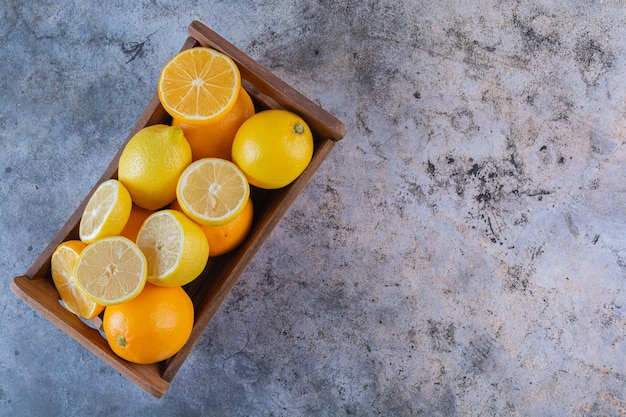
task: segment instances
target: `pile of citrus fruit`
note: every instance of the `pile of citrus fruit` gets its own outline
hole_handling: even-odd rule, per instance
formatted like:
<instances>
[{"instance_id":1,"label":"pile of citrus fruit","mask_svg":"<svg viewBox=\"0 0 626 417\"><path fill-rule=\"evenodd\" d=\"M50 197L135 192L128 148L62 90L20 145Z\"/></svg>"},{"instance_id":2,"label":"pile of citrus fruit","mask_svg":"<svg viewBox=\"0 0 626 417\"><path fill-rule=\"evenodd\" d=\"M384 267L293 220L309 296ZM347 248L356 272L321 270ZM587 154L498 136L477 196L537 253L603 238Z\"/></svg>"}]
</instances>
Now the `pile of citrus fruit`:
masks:
<instances>
[{"instance_id":1,"label":"pile of citrus fruit","mask_svg":"<svg viewBox=\"0 0 626 417\"><path fill-rule=\"evenodd\" d=\"M241 245L251 230L254 210L250 190L251 186L268 189L282 188L294 181L309 166L313 153L312 134L305 121L293 113L283 110L265 110L256 112L252 99L242 86L239 69L230 57L210 48L199 47L181 51L163 67L158 82L158 93L162 106L172 117L171 125L159 124L144 127L128 141L121 153L116 177L101 183L88 199L79 224L79 239L62 242L51 257L51 274L64 306L79 317L89 320L101 315L105 335L113 352L128 361L144 364L162 361L176 354L187 342L194 324L194 305L183 287L202 275L210 256L225 255Z\"/></svg>"}]
</instances>

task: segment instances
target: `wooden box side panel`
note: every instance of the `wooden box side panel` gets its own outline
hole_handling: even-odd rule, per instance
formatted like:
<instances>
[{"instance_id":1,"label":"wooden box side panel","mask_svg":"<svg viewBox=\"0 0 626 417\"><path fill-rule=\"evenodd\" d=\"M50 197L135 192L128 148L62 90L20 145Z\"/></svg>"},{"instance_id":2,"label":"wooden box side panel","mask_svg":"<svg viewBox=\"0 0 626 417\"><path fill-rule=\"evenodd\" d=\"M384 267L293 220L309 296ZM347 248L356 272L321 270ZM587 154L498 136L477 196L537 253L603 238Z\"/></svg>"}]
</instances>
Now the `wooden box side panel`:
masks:
<instances>
[{"instance_id":1,"label":"wooden box side panel","mask_svg":"<svg viewBox=\"0 0 626 417\"><path fill-rule=\"evenodd\" d=\"M198 41L200 45L211 47L227 54L235 61L239 68L243 78L249 81L258 91L251 91L259 100L263 96L268 97L280 107L298 114L322 137L336 141L342 139L346 133L346 128L344 124L329 113L317 105L255 61L219 35L200 22L194 20L189 26L189 34Z\"/></svg>"},{"instance_id":2,"label":"wooden box side panel","mask_svg":"<svg viewBox=\"0 0 626 417\"><path fill-rule=\"evenodd\" d=\"M58 301L58 293L48 280L40 279L30 279L25 276L20 276L15 278L11 285L12 291L34 309L106 363L115 369L131 381L155 397L161 397L166 393L169 387L169 383L161 378L163 363L148 365L139 365L122 360L111 351L106 341L98 331L86 325L72 313L63 308Z\"/></svg>"},{"instance_id":3,"label":"wooden box side panel","mask_svg":"<svg viewBox=\"0 0 626 417\"><path fill-rule=\"evenodd\" d=\"M240 67L243 84L253 100L257 109L282 108L299 113L312 129L315 143L314 155L310 165L296 181L283 189L275 190L253 189L252 196L255 206L255 215L252 229L246 241L232 253L211 260L200 277L185 287L193 301L196 312L196 321L189 341L175 356L166 361L152 365L137 365L123 360L113 353L98 331L90 328L61 306L50 275L50 259L55 248L63 241L78 238L78 227L84 208L96 187L93 188L23 276L16 277L11 286L16 295L61 329L127 378L154 396L161 397L167 391L169 384L215 314L271 232L306 185L331 150L336 140L340 140L345 133L345 126L339 121L263 68L228 42L199 22L193 22L189 27L190 36L180 50L200 45L213 47L231 56ZM157 93L153 97L97 184L111 178L116 178L119 158L126 142L143 127L159 123L170 124L171 118L161 106Z\"/></svg>"},{"instance_id":4,"label":"wooden box side panel","mask_svg":"<svg viewBox=\"0 0 626 417\"><path fill-rule=\"evenodd\" d=\"M280 193L274 192L271 198L253 200L255 204L255 211L259 201L265 203L265 209L255 216L252 229L249 235L242 245L233 252L217 259L209 264L201 276L185 287L196 307L196 323L187 344L173 357L167 361L163 377L167 381L171 381L189 353L193 348L219 308L245 271L256 254L276 226L321 164L335 144L329 140L323 140L316 148L313 159L304 173L293 183Z\"/></svg>"}]
</instances>

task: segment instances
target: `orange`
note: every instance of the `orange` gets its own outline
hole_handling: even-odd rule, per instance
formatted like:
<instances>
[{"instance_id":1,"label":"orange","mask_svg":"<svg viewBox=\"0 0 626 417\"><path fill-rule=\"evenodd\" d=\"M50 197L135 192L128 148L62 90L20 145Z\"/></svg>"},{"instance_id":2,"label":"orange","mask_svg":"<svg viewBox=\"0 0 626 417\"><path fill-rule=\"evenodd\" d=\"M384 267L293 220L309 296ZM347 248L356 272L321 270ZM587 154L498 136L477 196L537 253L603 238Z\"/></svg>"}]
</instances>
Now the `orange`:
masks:
<instances>
[{"instance_id":1,"label":"orange","mask_svg":"<svg viewBox=\"0 0 626 417\"><path fill-rule=\"evenodd\" d=\"M244 88L241 88L236 102L233 108L218 122L207 124L192 124L186 123L175 118L172 121L172 125L181 128L191 147L193 161L203 158L210 157L217 157L230 160L232 144L236 133L242 123L254 114L255 110L252 100Z\"/></svg>"},{"instance_id":2,"label":"orange","mask_svg":"<svg viewBox=\"0 0 626 417\"><path fill-rule=\"evenodd\" d=\"M187 123L198 124L216 122L227 114L235 104L241 87L241 77L238 67L230 57L213 49L204 47L195 47L179 52L162 68L158 82L157 90L161 103L166 111L174 118Z\"/></svg>"},{"instance_id":3,"label":"orange","mask_svg":"<svg viewBox=\"0 0 626 417\"><path fill-rule=\"evenodd\" d=\"M248 202L241 213L233 220L222 226L213 226L199 225L206 236L209 244L211 256L219 256L230 252L239 246L245 239L250 232L253 220L253 206L252 199L248 199ZM170 206L173 210L182 210L176 199Z\"/></svg>"},{"instance_id":4,"label":"orange","mask_svg":"<svg viewBox=\"0 0 626 417\"><path fill-rule=\"evenodd\" d=\"M51 274L56 288L66 309L80 317L90 320L102 312L104 306L96 303L87 298L76 286L74 278L74 269L81 252L87 247L87 244L79 240L71 240L61 243L55 250L51 258Z\"/></svg>"},{"instance_id":5,"label":"orange","mask_svg":"<svg viewBox=\"0 0 626 417\"><path fill-rule=\"evenodd\" d=\"M185 344L189 338L194 324L194 308L191 299L181 287L160 287L148 283L140 294L131 301L115 306L110 306L105 309L103 320L103 328L109 345L115 354L128 361L140 364L147 364L159 362L169 358L178 352Z\"/></svg>"},{"instance_id":6,"label":"orange","mask_svg":"<svg viewBox=\"0 0 626 417\"><path fill-rule=\"evenodd\" d=\"M260 188L269 189L281 188L293 182L307 167L311 161L314 149L314 144L311 130L305 121L297 115L285 110L276 109L262 111L257 113L245 121L237 131L232 148L232 159L246 175L250 184Z\"/></svg>"},{"instance_id":7,"label":"orange","mask_svg":"<svg viewBox=\"0 0 626 417\"><path fill-rule=\"evenodd\" d=\"M131 211L130 216L126 224L125 228L121 231L120 235L126 237L132 241L136 242L137 235L143 223L154 211L145 209L137 205L133 205Z\"/></svg>"}]
</instances>

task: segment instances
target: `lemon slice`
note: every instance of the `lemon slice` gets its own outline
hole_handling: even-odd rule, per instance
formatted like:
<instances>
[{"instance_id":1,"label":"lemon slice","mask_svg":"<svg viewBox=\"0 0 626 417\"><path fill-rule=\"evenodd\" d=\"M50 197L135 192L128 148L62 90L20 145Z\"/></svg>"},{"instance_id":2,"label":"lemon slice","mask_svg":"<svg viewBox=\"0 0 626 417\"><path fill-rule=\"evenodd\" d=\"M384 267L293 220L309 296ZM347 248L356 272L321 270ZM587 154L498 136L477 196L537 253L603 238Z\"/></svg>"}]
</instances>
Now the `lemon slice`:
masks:
<instances>
[{"instance_id":1,"label":"lemon slice","mask_svg":"<svg viewBox=\"0 0 626 417\"><path fill-rule=\"evenodd\" d=\"M248 181L244 173L232 162L218 158L204 158L193 163L187 167L179 179L176 191L178 202L184 213L197 223L210 226L220 226L233 220L242 212L249 198L250 190Z\"/></svg>"},{"instance_id":2,"label":"lemon slice","mask_svg":"<svg viewBox=\"0 0 626 417\"><path fill-rule=\"evenodd\" d=\"M120 304L134 298L141 292L145 285L147 276L147 262L145 256L136 244L124 237L115 236L113 237L106 237L89 244L82 252L75 267L74 276L77 287L90 299L95 302L106 306Z\"/></svg>"},{"instance_id":3,"label":"lemon slice","mask_svg":"<svg viewBox=\"0 0 626 417\"><path fill-rule=\"evenodd\" d=\"M168 209L159 211L149 216L143 224L137 235L137 244L147 258L148 268L147 281L153 284L163 286L182 286L192 281L202 272L206 265L209 257L209 246L205 235L201 228L184 214L177 211Z\"/></svg>"},{"instance_id":4,"label":"lemon slice","mask_svg":"<svg viewBox=\"0 0 626 417\"><path fill-rule=\"evenodd\" d=\"M87 298L76 286L73 274L75 266L81 253L87 245L83 242L78 240L70 240L62 243L56 248L51 257L51 274L56 288L66 309L80 317L90 320L97 316L104 308L104 306L96 303Z\"/></svg>"},{"instance_id":5,"label":"lemon slice","mask_svg":"<svg viewBox=\"0 0 626 417\"><path fill-rule=\"evenodd\" d=\"M185 50L176 55L162 68L158 83L158 92L161 103L166 111L174 118L184 122L198 124L216 122L223 117L233 108L238 97L241 86L241 77L237 66L230 57L213 49L204 47L198 47Z\"/></svg>"},{"instance_id":6,"label":"lemon slice","mask_svg":"<svg viewBox=\"0 0 626 417\"><path fill-rule=\"evenodd\" d=\"M129 217L132 207L132 202L131 197L127 189L118 180L112 179L100 184L89 200L82 215L79 227L79 238L87 244L103 237L119 235L124 228Z\"/></svg>"}]
</instances>

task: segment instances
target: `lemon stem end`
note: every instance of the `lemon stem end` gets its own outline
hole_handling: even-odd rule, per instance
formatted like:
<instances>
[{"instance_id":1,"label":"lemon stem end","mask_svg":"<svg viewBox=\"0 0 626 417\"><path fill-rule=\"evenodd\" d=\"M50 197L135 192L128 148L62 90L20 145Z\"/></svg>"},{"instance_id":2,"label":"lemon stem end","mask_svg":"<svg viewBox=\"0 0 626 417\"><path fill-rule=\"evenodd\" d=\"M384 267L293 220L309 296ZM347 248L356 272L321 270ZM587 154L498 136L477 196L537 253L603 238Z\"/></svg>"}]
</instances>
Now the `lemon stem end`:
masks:
<instances>
[{"instance_id":1,"label":"lemon stem end","mask_svg":"<svg viewBox=\"0 0 626 417\"><path fill-rule=\"evenodd\" d=\"M300 134L304 133L304 127L301 123L297 122L294 126L294 132L298 134Z\"/></svg>"}]
</instances>

